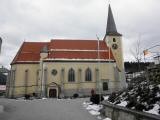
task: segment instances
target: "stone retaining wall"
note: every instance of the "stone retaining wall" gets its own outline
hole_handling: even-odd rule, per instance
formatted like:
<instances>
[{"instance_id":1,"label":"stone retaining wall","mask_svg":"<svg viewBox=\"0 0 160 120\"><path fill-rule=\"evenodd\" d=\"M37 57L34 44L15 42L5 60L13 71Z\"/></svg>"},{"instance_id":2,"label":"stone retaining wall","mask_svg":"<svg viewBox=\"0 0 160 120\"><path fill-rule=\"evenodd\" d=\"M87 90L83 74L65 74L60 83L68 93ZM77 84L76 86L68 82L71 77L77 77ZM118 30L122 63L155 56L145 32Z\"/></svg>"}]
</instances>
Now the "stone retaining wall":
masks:
<instances>
[{"instance_id":1,"label":"stone retaining wall","mask_svg":"<svg viewBox=\"0 0 160 120\"><path fill-rule=\"evenodd\" d=\"M147 113L143 112L140 112L133 110L123 107L111 104L105 101L101 103L104 105L104 109L105 115L106 116L112 119L113 120L160 120L160 116Z\"/></svg>"}]
</instances>

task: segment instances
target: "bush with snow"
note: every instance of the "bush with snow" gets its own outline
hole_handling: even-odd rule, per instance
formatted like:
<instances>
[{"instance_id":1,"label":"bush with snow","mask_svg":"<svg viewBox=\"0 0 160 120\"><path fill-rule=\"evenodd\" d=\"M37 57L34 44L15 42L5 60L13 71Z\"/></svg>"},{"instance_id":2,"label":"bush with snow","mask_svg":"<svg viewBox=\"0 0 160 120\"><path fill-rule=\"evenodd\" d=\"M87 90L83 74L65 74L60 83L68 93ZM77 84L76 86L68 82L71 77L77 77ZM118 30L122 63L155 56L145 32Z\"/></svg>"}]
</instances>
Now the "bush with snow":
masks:
<instances>
[{"instance_id":1,"label":"bush with snow","mask_svg":"<svg viewBox=\"0 0 160 120\"><path fill-rule=\"evenodd\" d=\"M98 104L105 99L104 98L102 95L97 94L93 94L90 98L90 101L95 104Z\"/></svg>"},{"instance_id":2,"label":"bush with snow","mask_svg":"<svg viewBox=\"0 0 160 120\"><path fill-rule=\"evenodd\" d=\"M156 82L156 84L154 81L146 80L146 78L144 77L140 77L133 79L132 82L128 88L124 91L115 92L110 95L108 99L109 102L118 105L123 106L128 108L133 109L140 111L144 111L150 113L157 114L155 115L160 115L160 84Z\"/></svg>"}]
</instances>

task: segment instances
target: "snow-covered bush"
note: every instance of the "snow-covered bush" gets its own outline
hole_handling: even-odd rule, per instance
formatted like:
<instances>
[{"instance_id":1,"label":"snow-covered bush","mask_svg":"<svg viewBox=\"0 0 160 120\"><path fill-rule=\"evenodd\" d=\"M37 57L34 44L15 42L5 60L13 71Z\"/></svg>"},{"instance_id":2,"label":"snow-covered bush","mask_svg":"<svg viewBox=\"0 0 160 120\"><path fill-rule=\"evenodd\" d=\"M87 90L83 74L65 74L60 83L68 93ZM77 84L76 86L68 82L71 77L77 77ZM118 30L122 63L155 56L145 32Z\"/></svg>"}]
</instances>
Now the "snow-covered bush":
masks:
<instances>
[{"instance_id":1,"label":"snow-covered bush","mask_svg":"<svg viewBox=\"0 0 160 120\"><path fill-rule=\"evenodd\" d=\"M25 94L25 96L24 96L26 100L29 100L30 99L30 95L29 94Z\"/></svg>"},{"instance_id":2,"label":"snow-covered bush","mask_svg":"<svg viewBox=\"0 0 160 120\"><path fill-rule=\"evenodd\" d=\"M73 98L78 98L79 96L78 92L77 94L76 92L74 95L73 93Z\"/></svg>"},{"instance_id":3,"label":"snow-covered bush","mask_svg":"<svg viewBox=\"0 0 160 120\"><path fill-rule=\"evenodd\" d=\"M118 92L114 93L116 92L113 93L109 96L108 101L114 104L120 105L128 108L133 109L140 111L145 111L145 112L149 111L151 113L156 114L160 114L160 84L154 81L146 80L147 79L143 76L141 77L139 76L131 81L129 88L123 91ZM123 104L124 103L126 104Z\"/></svg>"},{"instance_id":4,"label":"snow-covered bush","mask_svg":"<svg viewBox=\"0 0 160 120\"><path fill-rule=\"evenodd\" d=\"M95 104L99 104L101 100L102 102L104 100L104 97L101 95L97 94L93 94L90 98L90 101Z\"/></svg>"}]
</instances>

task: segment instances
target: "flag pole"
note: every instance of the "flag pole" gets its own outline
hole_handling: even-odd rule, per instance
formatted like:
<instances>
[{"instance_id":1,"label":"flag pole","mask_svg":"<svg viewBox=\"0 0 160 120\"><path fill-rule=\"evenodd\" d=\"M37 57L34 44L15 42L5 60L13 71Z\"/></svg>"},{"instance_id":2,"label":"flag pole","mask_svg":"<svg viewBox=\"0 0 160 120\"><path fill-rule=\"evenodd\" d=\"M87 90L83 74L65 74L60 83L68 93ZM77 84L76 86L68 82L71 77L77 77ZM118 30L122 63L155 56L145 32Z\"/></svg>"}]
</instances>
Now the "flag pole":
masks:
<instances>
[{"instance_id":1,"label":"flag pole","mask_svg":"<svg viewBox=\"0 0 160 120\"><path fill-rule=\"evenodd\" d=\"M96 43L98 43L97 47L98 45L97 51L98 49L97 53L98 52L97 58L98 60L98 72L99 70L98 79L98 85L99 83L98 87L99 91L98 89L99 93L99 102L101 102L101 86L100 73L100 55L99 51L100 48L99 41L99 37L96 35L98 42Z\"/></svg>"}]
</instances>

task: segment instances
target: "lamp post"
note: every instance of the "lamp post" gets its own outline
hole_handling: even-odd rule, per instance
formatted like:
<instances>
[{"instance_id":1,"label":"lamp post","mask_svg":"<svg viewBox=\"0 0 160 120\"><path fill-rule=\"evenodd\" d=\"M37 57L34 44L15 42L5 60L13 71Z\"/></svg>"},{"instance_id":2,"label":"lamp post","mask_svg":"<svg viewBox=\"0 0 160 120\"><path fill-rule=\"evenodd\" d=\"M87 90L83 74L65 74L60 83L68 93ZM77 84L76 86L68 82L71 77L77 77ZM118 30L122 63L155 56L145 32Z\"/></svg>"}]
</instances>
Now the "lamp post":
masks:
<instances>
[{"instance_id":1,"label":"lamp post","mask_svg":"<svg viewBox=\"0 0 160 120\"><path fill-rule=\"evenodd\" d=\"M97 61L98 67L98 78L97 76L98 80L98 85L99 97L99 101L101 104L101 93L102 95L101 90L101 86L100 73L100 53L99 52L100 48L99 37L96 35L98 41L97 42L97 57L98 63Z\"/></svg>"}]
</instances>

